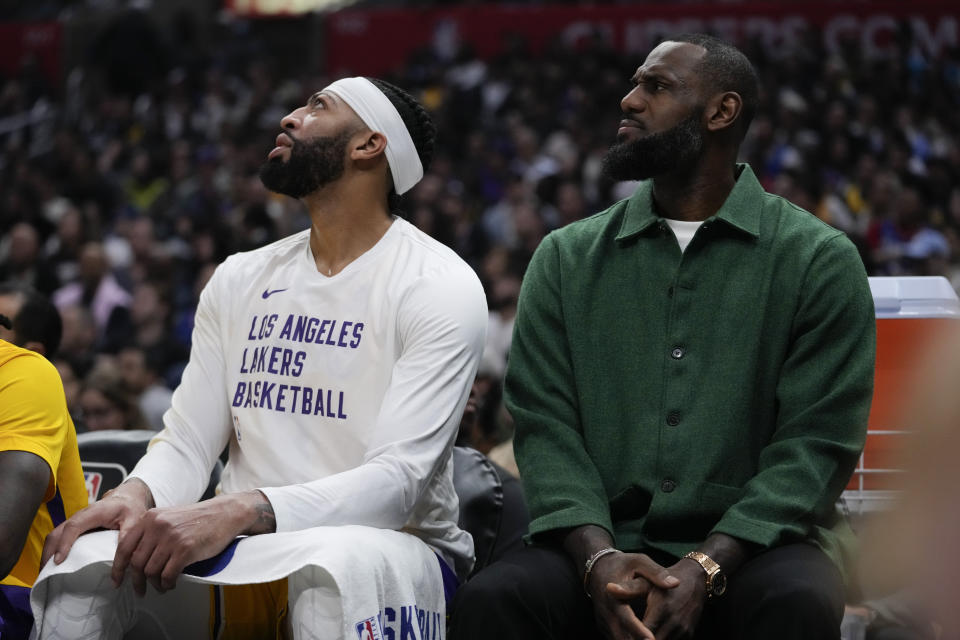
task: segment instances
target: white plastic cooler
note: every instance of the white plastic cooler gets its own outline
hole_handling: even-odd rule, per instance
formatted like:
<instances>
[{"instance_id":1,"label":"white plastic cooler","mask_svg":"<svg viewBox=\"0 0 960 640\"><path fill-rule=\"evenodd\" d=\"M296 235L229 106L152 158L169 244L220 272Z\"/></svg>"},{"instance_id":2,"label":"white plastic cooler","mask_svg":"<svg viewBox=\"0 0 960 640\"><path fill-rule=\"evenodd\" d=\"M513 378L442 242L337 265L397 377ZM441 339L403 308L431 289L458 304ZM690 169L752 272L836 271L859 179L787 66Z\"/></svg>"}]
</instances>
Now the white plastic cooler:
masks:
<instances>
[{"instance_id":1,"label":"white plastic cooler","mask_svg":"<svg viewBox=\"0 0 960 640\"><path fill-rule=\"evenodd\" d=\"M922 358L930 355L936 341L944 339L943 332L960 332L960 299L944 277L876 277L869 279L876 309L877 335L877 348L874 391L865 450L843 497L847 507L853 513L862 513L887 506L898 488L898 455L914 427L902 413L903 402L908 398L914 376Z\"/></svg>"}]
</instances>

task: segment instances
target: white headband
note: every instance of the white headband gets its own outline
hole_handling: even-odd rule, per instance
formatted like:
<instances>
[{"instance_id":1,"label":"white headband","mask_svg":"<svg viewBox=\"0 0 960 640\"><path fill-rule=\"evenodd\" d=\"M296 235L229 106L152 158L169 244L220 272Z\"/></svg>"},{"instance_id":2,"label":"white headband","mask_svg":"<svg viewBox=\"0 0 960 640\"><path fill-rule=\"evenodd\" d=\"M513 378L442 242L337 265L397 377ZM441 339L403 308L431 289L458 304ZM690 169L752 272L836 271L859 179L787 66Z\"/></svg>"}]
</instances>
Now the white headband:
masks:
<instances>
[{"instance_id":1,"label":"white headband","mask_svg":"<svg viewBox=\"0 0 960 640\"><path fill-rule=\"evenodd\" d=\"M381 90L368 79L361 77L339 79L322 90L335 94L351 107L365 124L373 130L382 133L387 139L385 151L397 194L402 194L419 182L423 176L423 168L418 154L409 132L396 108Z\"/></svg>"}]
</instances>

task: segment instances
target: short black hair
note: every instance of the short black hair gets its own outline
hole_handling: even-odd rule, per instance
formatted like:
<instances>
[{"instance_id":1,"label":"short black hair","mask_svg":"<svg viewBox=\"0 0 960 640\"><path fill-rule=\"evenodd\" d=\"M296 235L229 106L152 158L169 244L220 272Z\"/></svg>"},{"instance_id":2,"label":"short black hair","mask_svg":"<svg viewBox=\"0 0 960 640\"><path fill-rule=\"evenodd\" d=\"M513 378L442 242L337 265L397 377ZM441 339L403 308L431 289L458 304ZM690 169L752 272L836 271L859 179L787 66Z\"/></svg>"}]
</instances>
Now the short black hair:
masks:
<instances>
[{"instance_id":1,"label":"short black hair","mask_svg":"<svg viewBox=\"0 0 960 640\"><path fill-rule=\"evenodd\" d=\"M393 84L376 78L366 78L384 93L397 110L412 139L425 174L432 162L437 129L432 118L423 105L407 92ZM398 210L400 203L400 197L392 188L388 196L388 204L391 210Z\"/></svg>"},{"instance_id":2,"label":"short black hair","mask_svg":"<svg viewBox=\"0 0 960 640\"><path fill-rule=\"evenodd\" d=\"M45 356L49 359L53 357L59 347L62 335L62 321L58 310L48 298L30 286L14 282L0 283L0 296L18 295L23 299L23 303L18 313L12 320L12 329L18 345L22 345L28 342L38 342L44 346Z\"/></svg>"},{"instance_id":3,"label":"short black hair","mask_svg":"<svg viewBox=\"0 0 960 640\"><path fill-rule=\"evenodd\" d=\"M736 91L741 97L743 106L740 118L742 122L741 136L745 134L758 108L759 96L759 78L753 66L745 55L733 45L716 37L705 34L688 34L668 38L664 41L688 43L703 47L707 53L698 64L696 69L705 82L705 88L713 92Z\"/></svg>"}]
</instances>

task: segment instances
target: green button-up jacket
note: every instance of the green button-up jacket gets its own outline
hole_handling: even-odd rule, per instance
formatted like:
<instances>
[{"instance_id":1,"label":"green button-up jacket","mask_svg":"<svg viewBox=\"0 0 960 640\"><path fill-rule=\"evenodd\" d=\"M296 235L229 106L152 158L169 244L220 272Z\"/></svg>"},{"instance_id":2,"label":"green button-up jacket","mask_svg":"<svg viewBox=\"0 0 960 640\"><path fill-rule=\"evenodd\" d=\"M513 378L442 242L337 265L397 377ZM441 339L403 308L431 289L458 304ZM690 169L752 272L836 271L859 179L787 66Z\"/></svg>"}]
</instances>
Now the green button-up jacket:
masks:
<instances>
[{"instance_id":1,"label":"green button-up jacket","mask_svg":"<svg viewBox=\"0 0 960 640\"><path fill-rule=\"evenodd\" d=\"M506 380L506 403L516 423L516 454L532 516L531 535L591 523L609 529L621 549L655 549L679 556L700 544L711 532L722 532L765 547L807 539L839 561L840 540L835 504L850 477L864 445L873 382L875 331L873 304L864 268L852 243L843 234L778 196L765 193L749 167L740 165L737 183L720 210L703 223L683 254L670 228L654 211L651 182L643 182L633 196L596 215L552 232L537 249L523 282Z\"/></svg>"}]
</instances>

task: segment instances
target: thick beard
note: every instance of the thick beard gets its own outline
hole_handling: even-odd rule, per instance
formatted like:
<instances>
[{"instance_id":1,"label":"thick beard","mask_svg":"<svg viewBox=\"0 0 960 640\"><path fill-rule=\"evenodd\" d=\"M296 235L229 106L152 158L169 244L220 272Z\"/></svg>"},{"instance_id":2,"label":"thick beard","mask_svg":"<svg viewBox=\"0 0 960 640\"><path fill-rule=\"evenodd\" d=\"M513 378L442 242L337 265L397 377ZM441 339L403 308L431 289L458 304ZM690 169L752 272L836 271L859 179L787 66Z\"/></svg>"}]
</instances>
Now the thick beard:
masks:
<instances>
[{"instance_id":1,"label":"thick beard","mask_svg":"<svg viewBox=\"0 0 960 640\"><path fill-rule=\"evenodd\" d=\"M608 177L614 180L641 180L665 174L692 165L702 152L703 146L703 136L700 124L703 109L698 108L688 117L667 131L648 135L639 139L612 145L602 160L602 171Z\"/></svg>"},{"instance_id":2,"label":"thick beard","mask_svg":"<svg viewBox=\"0 0 960 640\"><path fill-rule=\"evenodd\" d=\"M344 131L336 135L316 138L305 143L291 138L293 142L289 156L286 162L279 156L267 160L261 167L259 173L261 181L268 190L290 196L299 199L339 179L344 174L346 145L351 135L351 131Z\"/></svg>"}]
</instances>

